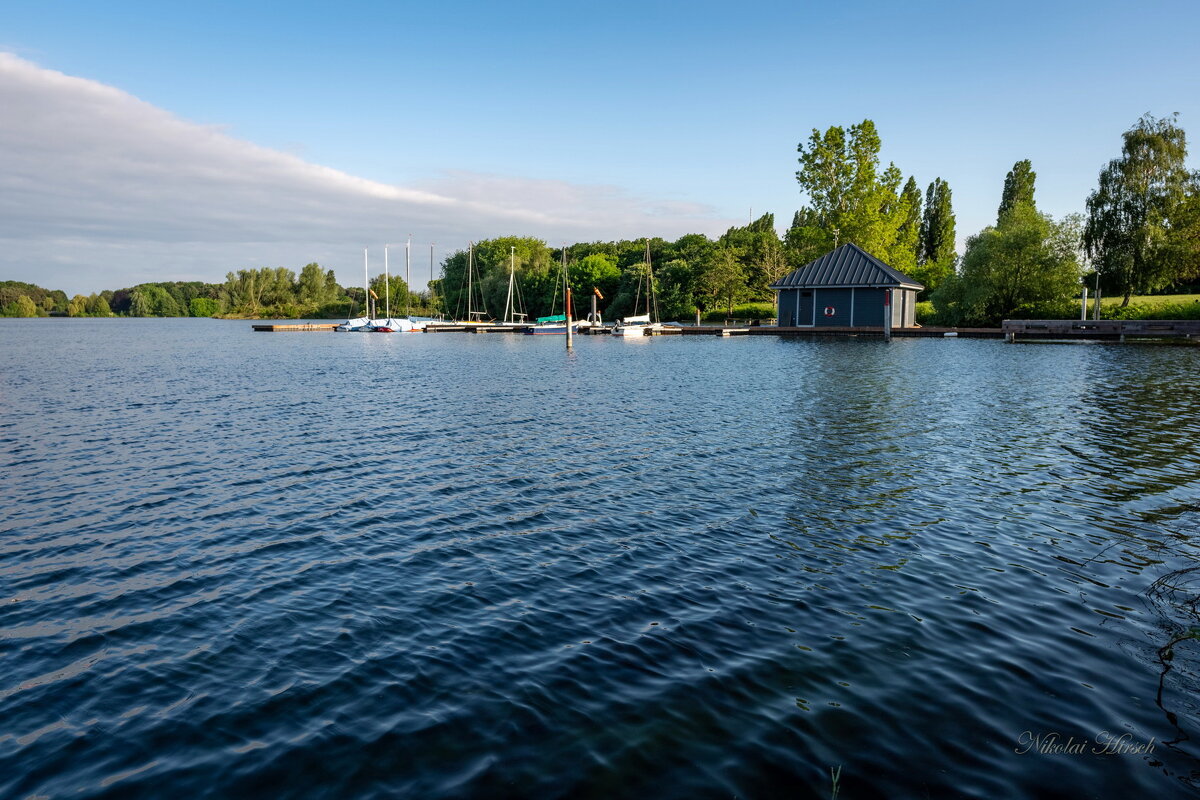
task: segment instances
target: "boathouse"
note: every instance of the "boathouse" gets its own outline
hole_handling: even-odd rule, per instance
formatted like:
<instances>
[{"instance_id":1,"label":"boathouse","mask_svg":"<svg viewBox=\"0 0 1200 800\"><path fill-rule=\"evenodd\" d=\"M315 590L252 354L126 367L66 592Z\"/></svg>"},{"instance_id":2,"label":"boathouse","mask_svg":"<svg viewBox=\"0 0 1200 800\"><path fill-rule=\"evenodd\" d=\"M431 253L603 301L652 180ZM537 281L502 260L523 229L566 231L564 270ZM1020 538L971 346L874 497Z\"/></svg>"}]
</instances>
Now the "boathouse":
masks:
<instances>
[{"instance_id":1,"label":"boathouse","mask_svg":"<svg viewBox=\"0 0 1200 800\"><path fill-rule=\"evenodd\" d=\"M785 276L768 288L778 291L778 326L791 327L884 327L885 309L890 310L893 328L915 327L916 295L925 287L853 244L847 243Z\"/></svg>"}]
</instances>

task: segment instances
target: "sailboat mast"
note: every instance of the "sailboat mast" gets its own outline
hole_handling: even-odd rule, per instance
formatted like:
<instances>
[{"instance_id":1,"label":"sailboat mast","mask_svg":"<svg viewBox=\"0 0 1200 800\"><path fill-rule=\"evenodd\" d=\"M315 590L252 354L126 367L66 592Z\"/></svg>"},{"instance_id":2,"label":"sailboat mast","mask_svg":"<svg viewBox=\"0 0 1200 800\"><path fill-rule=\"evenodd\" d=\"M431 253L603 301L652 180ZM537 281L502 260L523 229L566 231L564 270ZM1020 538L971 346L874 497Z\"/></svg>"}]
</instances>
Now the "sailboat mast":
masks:
<instances>
[{"instance_id":1,"label":"sailboat mast","mask_svg":"<svg viewBox=\"0 0 1200 800\"><path fill-rule=\"evenodd\" d=\"M510 278L507 292L505 314L505 323L510 322L510 310L515 311L512 307L513 287L513 282L515 274L515 245L510 248Z\"/></svg>"},{"instance_id":2,"label":"sailboat mast","mask_svg":"<svg viewBox=\"0 0 1200 800\"><path fill-rule=\"evenodd\" d=\"M388 264L388 246L385 244L385 316L390 319L390 278Z\"/></svg>"},{"instance_id":3,"label":"sailboat mast","mask_svg":"<svg viewBox=\"0 0 1200 800\"><path fill-rule=\"evenodd\" d=\"M409 299L411 292L411 280L410 259L411 243L412 235L410 232L406 248L406 286L405 299L406 317L410 316Z\"/></svg>"},{"instance_id":4,"label":"sailboat mast","mask_svg":"<svg viewBox=\"0 0 1200 800\"><path fill-rule=\"evenodd\" d=\"M651 260L650 247L648 238L646 238L646 246L645 259L647 268L646 272L647 290L647 314L651 315L651 323L658 323L657 299L654 295Z\"/></svg>"},{"instance_id":5,"label":"sailboat mast","mask_svg":"<svg viewBox=\"0 0 1200 800\"><path fill-rule=\"evenodd\" d=\"M469 243L468 262L468 307L467 322L472 321L472 302L473 286L472 282L473 262L473 242Z\"/></svg>"},{"instance_id":6,"label":"sailboat mast","mask_svg":"<svg viewBox=\"0 0 1200 800\"><path fill-rule=\"evenodd\" d=\"M370 310L369 296L370 292L369 285L368 262L368 249L364 247L364 312L367 317L371 317Z\"/></svg>"}]
</instances>

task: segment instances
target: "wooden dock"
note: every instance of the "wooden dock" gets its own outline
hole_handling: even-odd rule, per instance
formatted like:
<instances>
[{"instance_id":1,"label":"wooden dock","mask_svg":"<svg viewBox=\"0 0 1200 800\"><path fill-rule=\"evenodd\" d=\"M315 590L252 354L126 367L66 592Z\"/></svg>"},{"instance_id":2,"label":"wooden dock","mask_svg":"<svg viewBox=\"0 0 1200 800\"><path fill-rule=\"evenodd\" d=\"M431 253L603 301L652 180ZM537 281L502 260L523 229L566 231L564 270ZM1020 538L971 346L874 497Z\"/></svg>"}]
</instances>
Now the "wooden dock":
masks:
<instances>
[{"instance_id":1,"label":"wooden dock","mask_svg":"<svg viewBox=\"0 0 1200 800\"><path fill-rule=\"evenodd\" d=\"M1046 340L1073 341L1079 340L1122 341L1129 339L1169 339L1200 342L1200 320L1005 320L1000 328L952 328L931 326L893 329L891 335L897 338L977 338L1004 339L1010 342ZM749 335L878 338L884 335L879 327L815 327L676 325L666 325L652 335L704 335L726 337ZM425 333L465 332L475 334L524 334L532 325L462 324L448 323L428 323ZM338 323L308 323L286 324L265 323L251 325L255 332L295 332L334 331ZM585 328L578 332L584 335L604 335L610 333L610 328Z\"/></svg>"},{"instance_id":2,"label":"wooden dock","mask_svg":"<svg viewBox=\"0 0 1200 800\"><path fill-rule=\"evenodd\" d=\"M1001 325L1006 340L1010 342L1025 340L1080 340L1125 341L1129 339L1167 339L1200 340L1200 320L1005 320Z\"/></svg>"},{"instance_id":3,"label":"wooden dock","mask_svg":"<svg viewBox=\"0 0 1200 800\"><path fill-rule=\"evenodd\" d=\"M748 327L746 331L752 335L812 336L853 336L873 338L882 337L884 333L881 327L820 326L814 327L762 327ZM1001 339L1004 334L1000 328L964 328L923 326L907 328L892 328L891 335L897 338L984 338Z\"/></svg>"},{"instance_id":4,"label":"wooden dock","mask_svg":"<svg viewBox=\"0 0 1200 800\"><path fill-rule=\"evenodd\" d=\"M337 328L337 323L306 323L302 324L258 324L252 325L253 330L257 332L283 332L306 331L333 331Z\"/></svg>"}]
</instances>

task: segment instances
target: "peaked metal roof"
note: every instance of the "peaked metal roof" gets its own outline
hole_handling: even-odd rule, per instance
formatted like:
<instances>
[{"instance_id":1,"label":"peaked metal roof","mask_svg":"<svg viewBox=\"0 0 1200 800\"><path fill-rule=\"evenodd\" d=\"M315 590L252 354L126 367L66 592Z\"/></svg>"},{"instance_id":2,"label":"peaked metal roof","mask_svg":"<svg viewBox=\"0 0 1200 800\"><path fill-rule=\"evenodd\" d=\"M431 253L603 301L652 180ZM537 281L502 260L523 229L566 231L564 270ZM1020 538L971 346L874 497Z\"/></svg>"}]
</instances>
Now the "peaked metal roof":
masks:
<instances>
[{"instance_id":1,"label":"peaked metal roof","mask_svg":"<svg viewBox=\"0 0 1200 800\"><path fill-rule=\"evenodd\" d=\"M851 287L900 287L921 289L925 287L852 243L845 243L831 252L788 274L769 287L773 289Z\"/></svg>"}]
</instances>

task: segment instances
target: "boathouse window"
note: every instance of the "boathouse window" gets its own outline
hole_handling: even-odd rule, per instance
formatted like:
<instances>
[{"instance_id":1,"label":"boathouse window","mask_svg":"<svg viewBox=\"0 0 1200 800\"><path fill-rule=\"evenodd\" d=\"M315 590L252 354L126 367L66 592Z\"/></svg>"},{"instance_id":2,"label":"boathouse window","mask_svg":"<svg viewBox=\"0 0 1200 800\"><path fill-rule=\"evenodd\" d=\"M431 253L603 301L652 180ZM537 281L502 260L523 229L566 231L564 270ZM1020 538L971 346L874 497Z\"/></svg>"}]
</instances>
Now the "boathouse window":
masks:
<instances>
[{"instance_id":1,"label":"boathouse window","mask_svg":"<svg viewBox=\"0 0 1200 800\"><path fill-rule=\"evenodd\" d=\"M802 291L801 293L801 297L810 297L812 296L812 292L810 291Z\"/></svg>"}]
</instances>

